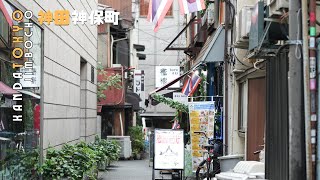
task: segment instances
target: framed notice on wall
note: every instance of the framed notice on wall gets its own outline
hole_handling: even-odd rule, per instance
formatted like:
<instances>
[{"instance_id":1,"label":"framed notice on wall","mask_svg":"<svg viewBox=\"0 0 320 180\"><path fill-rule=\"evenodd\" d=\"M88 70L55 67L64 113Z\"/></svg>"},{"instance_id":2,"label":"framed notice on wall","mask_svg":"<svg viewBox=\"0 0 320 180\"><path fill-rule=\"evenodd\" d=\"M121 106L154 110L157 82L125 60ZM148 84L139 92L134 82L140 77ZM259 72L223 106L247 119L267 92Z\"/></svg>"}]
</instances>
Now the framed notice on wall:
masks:
<instances>
[{"instance_id":1,"label":"framed notice on wall","mask_svg":"<svg viewBox=\"0 0 320 180\"><path fill-rule=\"evenodd\" d=\"M183 170L184 168L184 131L182 130L160 129L156 129L154 135L155 139L154 144L154 169L163 170Z\"/></svg>"}]
</instances>

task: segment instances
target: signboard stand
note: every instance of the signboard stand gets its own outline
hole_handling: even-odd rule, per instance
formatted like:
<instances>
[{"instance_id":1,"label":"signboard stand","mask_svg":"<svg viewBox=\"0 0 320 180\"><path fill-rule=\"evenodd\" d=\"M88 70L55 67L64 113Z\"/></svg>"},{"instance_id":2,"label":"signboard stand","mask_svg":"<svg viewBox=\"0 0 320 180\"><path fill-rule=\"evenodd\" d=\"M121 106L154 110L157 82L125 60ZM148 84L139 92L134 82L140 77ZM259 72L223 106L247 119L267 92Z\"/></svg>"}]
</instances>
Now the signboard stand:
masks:
<instances>
[{"instance_id":1,"label":"signboard stand","mask_svg":"<svg viewBox=\"0 0 320 180\"><path fill-rule=\"evenodd\" d=\"M153 161L152 180L156 180L156 176L155 171L158 170L163 170L174 171L179 173L179 180L183 180L184 160L184 132L183 130L161 129L155 129L154 134L154 142Z\"/></svg>"}]
</instances>

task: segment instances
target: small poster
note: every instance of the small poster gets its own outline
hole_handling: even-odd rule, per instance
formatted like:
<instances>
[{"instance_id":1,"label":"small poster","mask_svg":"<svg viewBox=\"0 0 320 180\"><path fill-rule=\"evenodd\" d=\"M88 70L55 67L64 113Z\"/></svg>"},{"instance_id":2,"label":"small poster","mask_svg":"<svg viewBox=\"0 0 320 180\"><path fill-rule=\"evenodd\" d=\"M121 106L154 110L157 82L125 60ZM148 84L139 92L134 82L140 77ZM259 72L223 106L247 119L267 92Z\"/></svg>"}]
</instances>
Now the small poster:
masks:
<instances>
[{"instance_id":1,"label":"small poster","mask_svg":"<svg viewBox=\"0 0 320 180\"><path fill-rule=\"evenodd\" d=\"M157 129L155 130L154 159L154 169L163 170L183 170L184 168L184 131L182 130L160 129Z\"/></svg>"},{"instance_id":2,"label":"small poster","mask_svg":"<svg viewBox=\"0 0 320 180\"><path fill-rule=\"evenodd\" d=\"M189 102L189 108L190 130L191 139L192 161L192 171L196 171L198 166L203 160L204 154L206 150L202 148L204 144L205 145L208 144L208 140L203 133L193 133L196 132L202 132L206 134L206 136L210 138L213 137L214 131L215 108L215 104L213 101L211 102Z\"/></svg>"}]
</instances>

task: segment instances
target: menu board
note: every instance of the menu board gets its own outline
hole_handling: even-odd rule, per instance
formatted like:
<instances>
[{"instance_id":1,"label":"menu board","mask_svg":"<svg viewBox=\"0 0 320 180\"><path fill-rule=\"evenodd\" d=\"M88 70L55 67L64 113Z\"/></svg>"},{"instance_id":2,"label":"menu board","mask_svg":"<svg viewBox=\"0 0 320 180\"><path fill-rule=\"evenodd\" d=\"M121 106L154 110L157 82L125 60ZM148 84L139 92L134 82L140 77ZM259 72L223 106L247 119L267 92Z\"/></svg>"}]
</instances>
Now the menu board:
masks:
<instances>
[{"instance_id":1,"label":"menu board","mask_svg":"<svg viewBox=\"0 0 320 180\"><path fill-rule=\"evenodd\" d=\"M203 133L193 133L196 132L204 132L209 138L213 137L214 133L214 129L215 109L215 104L212 100L212 102L189 102L189 111L190 127L192 158L192 171L196 171L198 166L203 159L205 150L202 146L208 144L208 140Z\"/></svg>"},{"instance_id":2,"label":"menu board","mask_svg":"<svg viewBox=\"0 0 320 180\"><path fill-rule=\"evenodd\" d=\"M183 170L184 168L184 131L182 130L160 129L156 129L154 134L155 138L154 145L154 169L163 170L169 169L172 170Z\"/></svg>"}]
</instances>

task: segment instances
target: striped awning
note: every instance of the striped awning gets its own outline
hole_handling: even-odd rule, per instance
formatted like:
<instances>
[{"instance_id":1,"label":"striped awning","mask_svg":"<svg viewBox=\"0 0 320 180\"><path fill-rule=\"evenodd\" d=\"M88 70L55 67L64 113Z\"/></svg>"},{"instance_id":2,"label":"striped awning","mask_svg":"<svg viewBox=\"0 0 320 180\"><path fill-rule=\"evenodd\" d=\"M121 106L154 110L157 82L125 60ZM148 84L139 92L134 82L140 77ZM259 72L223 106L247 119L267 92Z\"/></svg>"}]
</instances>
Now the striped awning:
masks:
<instances>
[{"instance_id":1,"label":"striped awning","mask_svg":"<svg viewBox=\"0 0 320 180\"><path fill-rule=\"evenodd\" d=\"M15 90L5 84L4 83L0 81L0 93L6 95L11 95L19 93L18 92L18 91Z\"/></svg>"}]
</instances>

